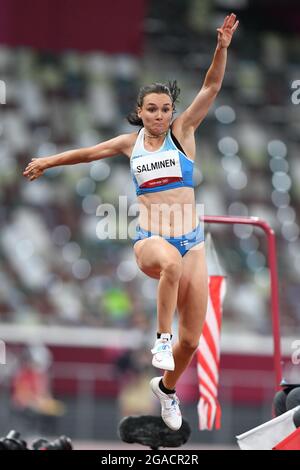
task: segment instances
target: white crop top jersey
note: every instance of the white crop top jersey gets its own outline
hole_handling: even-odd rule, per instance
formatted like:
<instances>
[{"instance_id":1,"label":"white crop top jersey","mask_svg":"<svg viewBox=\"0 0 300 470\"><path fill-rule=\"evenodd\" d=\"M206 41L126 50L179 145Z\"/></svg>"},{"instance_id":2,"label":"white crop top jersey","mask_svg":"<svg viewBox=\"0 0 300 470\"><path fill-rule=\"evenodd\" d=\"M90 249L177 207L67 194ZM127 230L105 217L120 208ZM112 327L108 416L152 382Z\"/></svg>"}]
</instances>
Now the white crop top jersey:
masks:
<instances>
[{"instance_id":1,"label":"white crop top jersey","mask_svg":"<svg viewBox=\"0 0 300 470\"><path fill-rule=\"evenodd\" d=\"M147 151L144 147L144 128L142 128L139 133L131 155L130 162L131 172L134 183L136 187L136 194L139 195L146 193L162 191L179 187L194 187L193 182L193 175L194 161L186 156L181 147L169 129L161 148L155 151Z\"/></svg>"}]
</instances>

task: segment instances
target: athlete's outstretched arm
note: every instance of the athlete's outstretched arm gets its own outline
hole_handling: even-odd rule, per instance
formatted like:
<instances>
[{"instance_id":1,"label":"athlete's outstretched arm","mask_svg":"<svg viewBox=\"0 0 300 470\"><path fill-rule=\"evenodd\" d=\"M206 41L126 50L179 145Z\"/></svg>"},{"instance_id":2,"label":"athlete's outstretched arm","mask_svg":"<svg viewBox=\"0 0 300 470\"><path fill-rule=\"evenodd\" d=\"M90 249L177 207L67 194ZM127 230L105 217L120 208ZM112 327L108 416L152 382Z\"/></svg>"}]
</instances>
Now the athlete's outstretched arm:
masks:
<instances>
[{"instance_id":1,"label":"athlete's outstretched arm","mask_svg":"<svg viewBox=\"0 0 300 470\"><path fill-rule=\"evenodd\" d=\"M31 181L41 176L46 169L57 166L65 165L69 165L97 160L122 154L126 154L127 150L130 145L130 134L124 134L91 147L77 149L68 151L58 154L41 158L33 158L22 174Z\"/></svg>"},{"instance_id":2,"label":"athlete's outstretched arm","mask_svg":"<svg viewBox=\"0 0 300 470\"><path fill-rule=\"evenodd\" d=\"M190 106L178 118L183 122L181 122L183 133L186 129L188 131L192 128L195 130L199 125L206 115L210 107L217 95L221 87L225 71L227 59L227 49L229 46L233 35L237 28L239 23L236 19L236 15L232 13L230 16L226 16L222 26L217 29L218 33L218 42L211 65L206 75L202 88Z\"/></svg>"}]
</instances>

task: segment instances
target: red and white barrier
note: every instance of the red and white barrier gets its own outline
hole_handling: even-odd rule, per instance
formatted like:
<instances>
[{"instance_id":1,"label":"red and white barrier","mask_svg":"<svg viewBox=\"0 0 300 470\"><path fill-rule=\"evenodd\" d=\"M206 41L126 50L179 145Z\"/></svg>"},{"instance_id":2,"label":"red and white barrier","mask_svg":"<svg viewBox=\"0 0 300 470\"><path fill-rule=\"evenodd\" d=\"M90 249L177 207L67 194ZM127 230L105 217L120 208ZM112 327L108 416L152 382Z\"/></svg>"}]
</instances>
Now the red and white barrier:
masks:
<instances>
[{"instance_id":1,"label":"red and white barrier","mask_svg":"<svg viewBox=\"0 0 300 470\"><path fill-rule=\"evenodd\" d=\"M219 373L220 351L220 341L222 318L222 305L226 290L226 281L215 250L210 234L206 236L206 254L209 276L209 291L207 313L197 353L197 368L200 397L198 405L199 427L200 430L211 430L214 428L219 429L221 425L221 408L217 398L218 394Z\"/></svg>"},{"instance_id":2,"label":"red and white barrier","mask_svg":"<svg viewBox=\"0 0 300 470\"><path fill-rule=\"evenodd\" d=\"M283 414L257 427L240 435L236 436L239 447L243 450L270 450L275 449L279 450L281 446L290 444L291 445L296 442L300 443L300 428L297 429L292 418L294 414L300 407L299 405ZM300 446L298 448L300 451Z\"/></svg>"}]
</instances>

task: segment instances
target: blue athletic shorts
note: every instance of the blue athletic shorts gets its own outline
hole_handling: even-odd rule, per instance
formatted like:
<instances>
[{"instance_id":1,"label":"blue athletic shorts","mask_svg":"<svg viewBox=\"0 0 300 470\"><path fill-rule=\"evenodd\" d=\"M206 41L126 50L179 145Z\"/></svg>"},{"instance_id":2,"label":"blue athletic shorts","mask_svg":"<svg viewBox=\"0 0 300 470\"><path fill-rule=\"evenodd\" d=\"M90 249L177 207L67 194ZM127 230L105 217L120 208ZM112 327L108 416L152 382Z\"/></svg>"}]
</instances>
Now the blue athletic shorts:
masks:
<instances>
[{"instance_id":1,"label":"blue athletic shorts","mask_svg":"<svg viewBox=\"0 0 300 470\"><path fill-rule=\"evenodd\" d=\"M205 240L203 228L199 224L194 230L186 234L182 235L178 237L169 237L161 236L163 238L176 248L177 248L181 255L184 256L191 248ZM158 235L149 231L142 229L138 224L136 231L136 235L134 239L133 244L140 240L148 238L152 236Z\"/></svg>"}]
</instances>

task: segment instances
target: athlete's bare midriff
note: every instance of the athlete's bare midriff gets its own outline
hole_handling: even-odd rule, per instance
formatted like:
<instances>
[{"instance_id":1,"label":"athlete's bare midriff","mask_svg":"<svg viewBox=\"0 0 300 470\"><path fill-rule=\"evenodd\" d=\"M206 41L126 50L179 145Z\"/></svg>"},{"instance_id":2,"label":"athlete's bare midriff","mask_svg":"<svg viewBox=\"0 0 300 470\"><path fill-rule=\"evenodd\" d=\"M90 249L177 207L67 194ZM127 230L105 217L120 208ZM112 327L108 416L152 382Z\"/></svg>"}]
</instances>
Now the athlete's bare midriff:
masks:
<instances>
[{"instance_id":1,"label":"athlete's bare midriff","mask_svg":"<svg viewBox=\"0 0 300 470\"><path fill-rule=\"evenodd\" d=\"M177 237L192 231L198 224L196 212L194 189L187 187L183 187L146 194L138 196L139 210L139 223L142 229L168 237Z\"/></svg>"}]
</instances>

